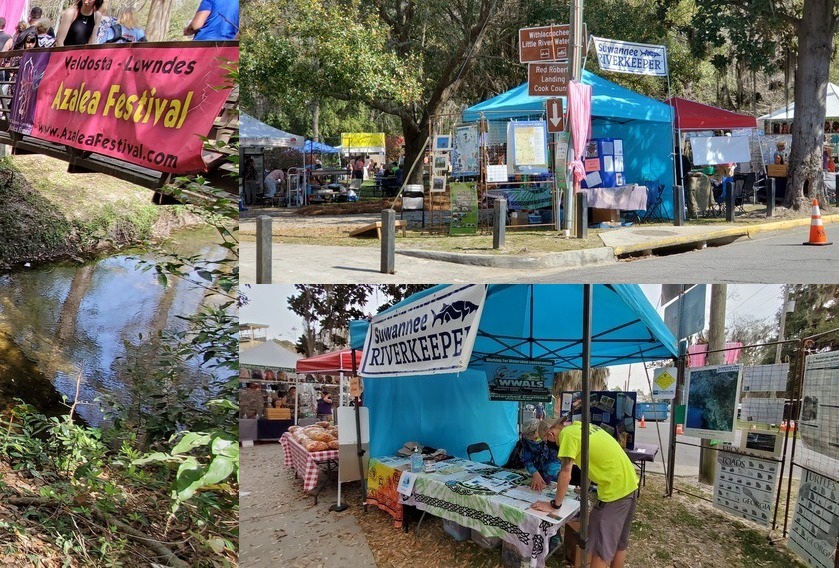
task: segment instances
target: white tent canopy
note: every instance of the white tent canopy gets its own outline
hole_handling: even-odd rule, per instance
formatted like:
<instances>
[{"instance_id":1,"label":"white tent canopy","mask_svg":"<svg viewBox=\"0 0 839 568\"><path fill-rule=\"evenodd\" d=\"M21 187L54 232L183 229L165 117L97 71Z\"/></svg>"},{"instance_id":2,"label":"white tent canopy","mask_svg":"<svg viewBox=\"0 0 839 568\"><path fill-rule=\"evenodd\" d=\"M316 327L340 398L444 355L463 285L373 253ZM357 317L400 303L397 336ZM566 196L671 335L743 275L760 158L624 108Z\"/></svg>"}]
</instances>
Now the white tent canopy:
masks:
<instances>
[{"instance_id":1,"label":"white tent canopy","mask_svg":"<svg viewBox=\"0 0 839 568\"><path fill-rule=\"evenodd\" d=\"M273 341L269 341L245 351L240 350L240 365L244 367L249 367L265 369L269 368L274 369L283 370L287 372L295 372L297 361L302 358L302 355L295 353Z\"/></svg>"},{"instance_id":2,"label":"white tent canopy","mask_svg":"<svg viewBox=\"0 0 839 568\"><path fill-rule=\"evenodd\" d=\"M243 112L240 112L240 146L251 146L274 147L302 148L306 142L304 137L286 132L268 125Z\"/></svg>"},{"instance_id":3,"label":"white tent canopy","mask_svg":"<svg viewBox=\"0 0 839 568\"><path fill-rule=\"evenodd\" d=\"M839 86L828 82L825 102L826 104L826 119L839 119ZM770 113L759 117L758 120L764 121L790 120L794 118L794 103L791 103L785 107L781 108Z\"/></svg>"}]
</instances>

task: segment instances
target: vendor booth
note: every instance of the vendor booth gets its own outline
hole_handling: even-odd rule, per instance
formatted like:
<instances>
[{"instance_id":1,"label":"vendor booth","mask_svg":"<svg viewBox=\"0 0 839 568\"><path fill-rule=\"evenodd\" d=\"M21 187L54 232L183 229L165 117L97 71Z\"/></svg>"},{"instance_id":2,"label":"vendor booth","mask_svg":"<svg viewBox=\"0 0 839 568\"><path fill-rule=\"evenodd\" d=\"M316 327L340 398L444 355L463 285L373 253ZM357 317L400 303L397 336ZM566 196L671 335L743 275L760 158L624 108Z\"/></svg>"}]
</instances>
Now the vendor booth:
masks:
<instances>
[{"instance_id":1,"label":"vendor booth","mask_svg":"<svg viewBox=\"0 0 839 568\"><path fill-rule=\"evenodd\" d=\"M264 385L270 388L279 384L287 388L297 382L289 379L287 373L295 373L295 366L300 355L287 349L273 341L268 341L246 350L240 351L240 367L247 370L251 370L251 377L257 375L258 379L248 381ZM296 422L295 417L298 411L296 406L285 415L268 415L267 410L275 411L280 409L265 409L255 417L243 417L239 418L240 432L240 440L278 440L287 429ZM265 396L265 404L270 405L270 396ZM270 379L264 378L270 374Z\"/></svg>"},{"instance_id":2,"label":"vendor booth","mask_svg":"<svg viewBox=\"0 0 839 568\"><path fill-rule=\"evenodd\" d=\"M677 175L683 175L677 182L684 186L688 218L701 217L712 211L717 201L714 197L712 179L706 174L699 170L698 166L709 166L739 162L741 171L732 180L739 195L751 197L758 175L763 175L765 168L762 157L765 144L762 133L756 130L757 122L753 116L738 113L678 97L671 97L664 102L672 106L675 112L674 124L680 151L688 157L696 170L682 173L678 163L675 168ZM726 130L729 136L715 135ZM722 194L718 193L717 199L722 199ZM681 156L673 156L678 161Z\"/></svg>"},{"instance_id":3,"label":"vendor booth","mask_svg":"<svg viewBox=\"0 0 839 568\"><path fill-rule=\"evenodd\" d=\"M304 137L286 132L262 122L244 112L240 112L240 145L243 182L242 191L247 204L253 203L256 196L264 192L264 167L263 154L266 149L277 148L286 148L302 151L305 143ZM302 185L290 175L287 190L290 203L299 204L303 203ZM301 172L304 165L301 152Z\"/></svg>"},{"instance_id":4,"label":"vendor booth","mask_svg":"<svg viewBox=\"0 0 839 568\"><path fill-rule=\"evenodd\" d=\"M323 377L329 377L337 379L339 396L334 399L337 406L349 406L350 398L347 388L347 380L358 367L362 352L346 349L298 360L296 364L296 371L301 374L311 374Z\"/></svg>"},{"instance_id":5,"label":"vendor booth","mask_svg":"<svg viewBox=\"0 0 839 568\"><path fill-rule=\"evenodd\" d=\"M676 356L676 341L637 285L441 285L414 295L368 321L351 322L351 346L365 349L359 370L364 379L364 403L369 409L370 455L367 501L387 511L400 524L404 504L443 518L464 530L504 542L504 548L541 567L549 551L546 544L581 505L568 496L555 517L541 517L528 506L541 495L522 487L517 471L501 469L518 439L516 398L529 400L551 385L555 371L668 359ZM434 471L414 474L411 487L404 490L405 452L413 444L455 458L438 462ZM516 382L509 371L523 364L536 365L529 377ZM475 456L475 443L485 442L490 460ZM586 318L583 311L585 290L590 290L591 319ZM500 392L507 401L497 400Z\"/></svg>"},{"instance_id":6,"label":"vendor booth","mask_svg":"<svg viewBox=\"0 0 839 568\"><path fill-rule=\"evenodd\" d=\"M645 189L643 202L629 189L636 185L660 188L663 198L663 215L672 217L672 199L666 197L671 195L673 182L671 107L613 83L588 71L582 70L582 83L592 87L592 143L585 162L587 177L584 187L600 189L598 193L614 207L629 210L648 208ZM527 83L468 108L463 114L463 122L488 121L488 142L492 143L495 130L499 130L511 121L532 120L544 120L546 97L528 95ZM602 194L611 192L615 195L607 196ZM500 123L493 128L493 122Z\"/></svg>"}]
</instances>

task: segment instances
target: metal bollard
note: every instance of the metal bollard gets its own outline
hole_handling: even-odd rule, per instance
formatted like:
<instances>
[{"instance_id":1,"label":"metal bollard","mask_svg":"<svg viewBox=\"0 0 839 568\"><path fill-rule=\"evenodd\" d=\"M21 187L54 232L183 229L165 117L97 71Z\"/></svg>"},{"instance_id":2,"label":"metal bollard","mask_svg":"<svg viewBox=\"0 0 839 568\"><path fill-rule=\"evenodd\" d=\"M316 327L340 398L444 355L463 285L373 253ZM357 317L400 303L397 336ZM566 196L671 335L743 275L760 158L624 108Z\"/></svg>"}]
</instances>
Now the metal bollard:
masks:
<instances>
[{"instance_id":1,"label":"metal bollard","mask_svg":"<svg viewBox=\"0 0 839 568\"><path fill-rule=\"evenodd\" d=\"M734 186L733 182L726 182L726 220L729 222L734 222L735 218L734 193Z\"/></svg>"},{"instance_id":2,"label":"metal bollard","mask_svg":"<svg viewBox=\"0 0 839 568\"><path fill-rule=\"evenodd\" d=\"M499 249L505 247L506 218L507 204L506 199L496 199L494 205L493 245L493 249Z\"/></svg>"},{"instance_id":3,"label":"metal bollard","mask_svg":"<svg viewBox=\"0 0 839 568\"><path fill-rule=\"evenodd\" d=\"M395 211L391 209L386 209L382 211L381 226L381 256L380 273L395 274Z\"/></svg>"},{"instance_id":4,"label":"metal bollard","mask_svg":"<svg viewBox=\"0 0 839 568\"><path fill-rule=\"evenodd\" d=\"M767 209L766 216L771 218L774 214L775 201L776 187L776 181L774 177L768 177L767 180Z\"/></svg>"},{"instance_id":5,"label":"metal bollard","mask_svg":"<svg viewBox=\"0 0 839 568\"><path fill-rule=\"evenodd\" d=\"M588 222L588 214L587 193L581 192L575 195L576 212L575 213L575 221L576 237L583 239L587 238Z\"/></svg>"},{"instance_id":6,"label":"metal bollard","mask_svg":"<svg viewBox=\"0 0 839 568\"><path fill-rule=\"evenodd\" d=\"M685 194L682 186L678 185L673 185L674 207L674 226L684 226L685 222Z\"/></svg>"},{"instance_id":7,"label":"metal bollard","mask_svg":"<svg viewBox=\"0 0 839 568\"><path fill-rule=\"evenodd\" d=\"M272 280L272 217L265 215L257 217L256 224L256 284L271 284Z\"/></svg>"}]
</instances>

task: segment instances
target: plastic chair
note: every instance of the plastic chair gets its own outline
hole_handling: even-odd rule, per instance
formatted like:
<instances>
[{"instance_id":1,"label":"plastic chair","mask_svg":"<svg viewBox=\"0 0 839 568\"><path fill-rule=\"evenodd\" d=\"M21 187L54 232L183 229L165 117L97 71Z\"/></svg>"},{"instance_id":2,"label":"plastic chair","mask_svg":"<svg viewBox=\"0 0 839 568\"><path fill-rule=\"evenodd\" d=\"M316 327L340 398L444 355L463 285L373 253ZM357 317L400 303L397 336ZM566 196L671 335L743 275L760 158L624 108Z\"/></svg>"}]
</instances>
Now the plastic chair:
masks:
<instances>
[{"instance_id":1,"label":"plastic chair","mask_svg":"<svg viewBox=\"0 0 839 568\"><path fill-rule=\"evenodd\" d=\"M658 180L648 180L643 183L647 188L647 208L646 213L641 222L647 222L656 221L663 222L667 220L664 209L663 194L665 188L664 184L660 184Z\"/></svg>"},{"instance_id":2,"label":"plastic chair","mask_svg":"<svg viewBox=\"0 0 839 568\"><path fill-rule=\"evenodd\" d=\"M488 444L484 442L480 442L478 443L470 444L467 448L467 454L470 461L477 461L472 459L472 454L478 454L484 452L488 452L490 457L489 461L481 461L478 463L483 463L489 465L496 466L497 464L494 460L494 456Z\"/></svg>"}]
</instances>

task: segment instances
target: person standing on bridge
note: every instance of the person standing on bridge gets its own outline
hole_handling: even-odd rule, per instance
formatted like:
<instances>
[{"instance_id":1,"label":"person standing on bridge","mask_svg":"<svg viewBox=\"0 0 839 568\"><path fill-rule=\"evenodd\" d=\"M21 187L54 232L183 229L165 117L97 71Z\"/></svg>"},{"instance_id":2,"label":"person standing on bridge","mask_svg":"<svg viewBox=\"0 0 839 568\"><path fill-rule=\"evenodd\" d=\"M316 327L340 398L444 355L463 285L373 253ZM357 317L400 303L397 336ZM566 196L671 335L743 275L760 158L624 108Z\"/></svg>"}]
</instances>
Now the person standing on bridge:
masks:
<instances>
[{"instance_id":1,"label":"person standing on bridge","mask_svg":"<svg viewBox=\"0 0 839 568\"><path fill-rule=\"evenodd\" d=\"M239 0L202 0L195 15L183 32L185 36L194 36L194 41L221 41L238 39L239 29Z\"/></svg>"},{"instance_id":2,"label":"person standing on bridge","mask_svg":"<svg viewBox=\"0 0 839 568\"><path fill-rule=\"evenodd\" d=\"M6 19L0 16L0 52L6 51L10 50L13 44L13 37L9 34L4 31L6 24Z\"/></svg>"},{"instance_id":3,"label":"person standing on bridge","mask_svg":"<svg viewBox=\"0 0 839 568\"><path fill-rule=\"evenodd\" d=\"M101 22L101 15L98 11L105 0L78 0L75 4L67 8L61 15L55 44L57 47L90 44L96 44L96 33Z\"/></svg>"}]
</instances>

